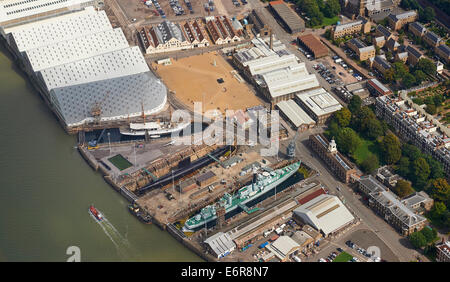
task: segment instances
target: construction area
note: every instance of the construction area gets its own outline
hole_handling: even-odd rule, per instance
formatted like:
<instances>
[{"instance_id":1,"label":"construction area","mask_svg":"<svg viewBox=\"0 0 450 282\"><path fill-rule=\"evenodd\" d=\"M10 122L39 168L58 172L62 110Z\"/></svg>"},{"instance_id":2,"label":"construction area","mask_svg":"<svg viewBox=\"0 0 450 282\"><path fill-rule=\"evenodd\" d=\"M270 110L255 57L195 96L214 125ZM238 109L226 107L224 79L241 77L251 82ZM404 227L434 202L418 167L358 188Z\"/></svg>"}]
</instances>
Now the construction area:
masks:
<instances>
[{"instance_id":1,"label":"construction area","mask_svg":"<svg viewBox=\"0 0 450 282\"><path fill-rule=\"evenodd\" d=\"M263 102L258 98L245 81L233 68L225 59L222 55L217 52L211 52L200 55L184 58L177 60L172 60L172 65L159 65L155 63L152 66L164 83L172 93L175 93L176 98L192 110L194 107L194 102L203 102L203 111L215 110L219 113L224 114L226 110L244 110L247 108L263 104Z\"/></svg>"}]
</instances>

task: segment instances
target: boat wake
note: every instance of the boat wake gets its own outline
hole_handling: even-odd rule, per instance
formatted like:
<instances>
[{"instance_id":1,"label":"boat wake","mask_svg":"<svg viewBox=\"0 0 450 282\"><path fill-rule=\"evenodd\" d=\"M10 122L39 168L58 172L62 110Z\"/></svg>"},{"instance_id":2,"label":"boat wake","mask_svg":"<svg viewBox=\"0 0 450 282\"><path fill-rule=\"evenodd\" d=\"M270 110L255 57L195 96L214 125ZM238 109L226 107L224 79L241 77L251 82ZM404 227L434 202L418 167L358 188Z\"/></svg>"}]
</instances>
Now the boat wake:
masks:
<instances>
[{"instance_id":1,"label":"boat wake","mask_svg":"<svg viewBox=\"0 0 450 282\"><path fill-rule=\"evenodd\" d=\"M106 217L102 212L103 217L102 221L98 221L90 212L90 215L98 224L104 232L114 245L120 257L125 260L131 260L133 251L132 253L131 245L127 239L123 236L120 233Z\"/></svg>"}]
</instances>

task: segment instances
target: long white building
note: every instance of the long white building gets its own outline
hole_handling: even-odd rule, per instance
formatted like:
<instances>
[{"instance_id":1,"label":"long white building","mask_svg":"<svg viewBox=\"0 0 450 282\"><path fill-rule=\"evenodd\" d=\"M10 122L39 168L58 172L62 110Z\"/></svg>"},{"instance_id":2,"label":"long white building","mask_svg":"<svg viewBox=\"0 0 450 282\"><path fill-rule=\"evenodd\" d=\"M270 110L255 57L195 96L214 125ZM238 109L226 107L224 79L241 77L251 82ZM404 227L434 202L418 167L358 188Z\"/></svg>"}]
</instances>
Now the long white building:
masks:
<instances>
[{"instance_id":1,"label":"long white building","mask_svg":"<svg viewBox=\"0 0 450 282\"><path fill-rule=\"evenodd\" d=\"M40 80L48 91L57 88L87 83L100 80L116 78L122 76L148 72L149 68L144 58L140 55L140 51L139 47L135 46L119 50L84 59L42 70L37 74Z\"/></svg>"},{"instance_id":2,"label":"long white building","mask_svg":"<svg viewBox=\"0 0 450 282\"><path fill-rule=\"evenodd\" d=\"M30 67L30 70L36 72L45 69L79 60L85 59L105 53L122 49L127 48L129 45L121 29L119 28L109 30L91 34L82 37L78 37L65 41L55 43L40 47L35 49L27 50L24 55L24 59Z\"/></svg>"},{"instance_id":3,"label":"long white building","mask_svg":"<svg viewBox=\"0 0 450 282\"><path fill-rule=\"evenodd\" d=\"M88 122L103 122L130 118L144 113L148 115L155 113L163 109L166 103L167 88L151 73L143 56L138 47L130 47L121 29L113 29L104 11L96 11L92 6L69 13L63 12L32 23L26 21L21 25L9 26L1 29L2 33L9 45L10 49L23 63L24 67L43 95L50 103L53 110L63 122L68 130Z\"/></svg>"},{"instance_id":4,"label":"long white building","mask_svg":"<svg viewBox=\"0 0 450 282\"><path fill-rule=\"evenodd\" d=\"M81 12L66 15L42 21L24 25L5 30L9 35L10 45L20 53L29 50L68 40L78 37L113 29L104 11L95 12L92 8Z\"/></svg>"},{"instance_id":5,"label":"long white building","mask_svg":"<svg viewBox=\"0 0 450 282\"><path fill-rule=\"evenodd\" d=\"M0 3L0 26L8 26L16 24L20 24L26 22L34 21L57 14L68 13L72 11L81 9L85 7L94 5L98 1L92 0L2 0Z\"/></svg>"}]
</instances>

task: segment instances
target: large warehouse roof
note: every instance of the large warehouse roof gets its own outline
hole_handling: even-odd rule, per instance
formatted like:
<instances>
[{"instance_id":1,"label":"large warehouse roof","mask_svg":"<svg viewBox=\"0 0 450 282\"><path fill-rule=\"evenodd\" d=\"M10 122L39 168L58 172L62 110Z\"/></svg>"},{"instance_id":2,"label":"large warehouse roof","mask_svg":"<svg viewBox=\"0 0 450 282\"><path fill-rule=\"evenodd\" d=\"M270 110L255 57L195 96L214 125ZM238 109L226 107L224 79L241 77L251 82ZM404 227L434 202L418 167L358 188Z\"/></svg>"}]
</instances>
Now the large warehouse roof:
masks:
<instances>
[{"instance_id":1,"label":"large warehouse roof","mask_svg":"<svg viewBox=\"0 0 450 282\"><path fill-rule=\"evenodd\" d=\"M289 68L285 68L287 69L282 69L273 71L269 73L263 74L264 81L268 87L270 94L272 98L279 97L287 94L299 92L307 90L313 88L319 87L320 85L315 74L297 74Z\"/></svg>"},{"instance_id":2,"label":"large warehouse roof","mask_svg":"<svg viewBox=\"0 0 450 282\"><path fill-rule=\"evenodd\" d=\"M126 48L129 46L127 41L121 29L117 28L118 29L109 30L76 38L69 40L60 42L34 49L26 51L26 55L32 68L35 72L48 68L87 58L109 52Z\"/></svg>"},{"instance_id":3,"label":"large warehouse roof","mask_svg":"<svg viewBox=\"0 0 450 282\"><path fill-rule=\"evenodd\" d=\"M15 0L2 0L0 3L0 24L9 22L13 20L24 18L28 18L39 14L49 13L49 12L61 9L68 9L76 6L80 7L93 4L93 0L21 0L23 1Z\"/></svg>"},{"instance_id":4,"label":"large warehouse roof","mask_svg":"<svg viewBox=\"0 0 450 282\"><path fill-rule=\"evenodd\" d=\"M314 120L305 113L299 106L296 102L291 99L287 101L282 101L277 104L278 107L297 128L304 124L315 124Z\"/></svg>"},{"instance_id":5,"label":"large warehouse roof","mask_svg":"<svg viewBox=\"0 0 450 282\"><path fill-rule=\"evenodd\" d=\"M135 74L149 71L148 66L138 46L107 53L85 59L62 65L51 68L45 69L40 72L40 77L49 90L56 88L85 83Z\"/></svg>"},{"instance_id":6,"label":"large warehouse roof","mask_svg":"<svg viewBox=\"0 0 450 282\"><path fill-rule=\"evenodd\" d=\"M89 34L112 29L111 25L104 11L92 13L88 12L79 14L75 17L69 13L67 16L58 17L41 22L25 25L21 28L17 27L12 33L19 52L21 52L62 41Z\"/></svg>"},{"instance_id":7,"label":"large warehouse roof","mask_svg":"<svg viewBox=\"0 0 450 282\"><path fill-rule=\"evenodd\" d=\"M306 34L308 35L303 35L298 37L299 40L312 52L313 52L315 58L317 58L328 55L328 50L326 46L315 36L312 34Z\"/></svg>"},{"instance_id":8,"label":"large warehouse roof","mask_svg":"<svg viewBox=\"0 0 450 282\"><path fill-rule=\"evenodd\" d=\"M326 235L336 231L353 221L354 217L336 196L322 194L294 210L294 213L299 216L308 223L317 229L322 231Z\"/></svg>"},{"instance_id":9,"label":"large warehouse roof","mask_svg":"<svg viewBox=\"0 0 450 282\"><path fill-rule=\"evenodd\" d=\"M68 126L74 126L93 119L91 112L98 105L101 110L101 120L125 119L125 118L141 115L143 106L145 114L150 114L162 109L166 101L166 87L150 72L137 74L72 86L65 87L54 89L50 91L51 98L62 118Z\"/></svg>"},{"instance_id":10,"label":"large warehouse roof","mask_svg":"<svg viewBox=\"0 0 450 282\"><path fill-rule=\"evenodd\" d=\"M280 57L281 56L275 55L265 57L248 62L247 64L252 75L255 75L264 73L298 64L298 58L293 54L288 55Z\"/></svg>"},{"instance_id":11,"label":"large warehouse roof","mask_svg":"<svg viewBox=\"0 0 450 282\"><path fill-rule=\"evenodd\" d=\"M285 23L290 31L290 32L294 33L295 32L299 32L305 25L303 19L298 16L287 4L282 1L271 1L269 4L276 13Z\"/></svg>"},{"instance_id":12,"label":"large warehouse roof","mask_svg":"<svg viewBox=\"0 0 450 282\"><path fill-rule=\"evenodd\" d=\"M317 88L319 89L315 89L299 94L297 94L297 98L301 100L308 108L318 116L322 116L323 115L332 113L341 109L342 107L340 103L329 93L322 88Z\"/></svg>"}]
</instances>

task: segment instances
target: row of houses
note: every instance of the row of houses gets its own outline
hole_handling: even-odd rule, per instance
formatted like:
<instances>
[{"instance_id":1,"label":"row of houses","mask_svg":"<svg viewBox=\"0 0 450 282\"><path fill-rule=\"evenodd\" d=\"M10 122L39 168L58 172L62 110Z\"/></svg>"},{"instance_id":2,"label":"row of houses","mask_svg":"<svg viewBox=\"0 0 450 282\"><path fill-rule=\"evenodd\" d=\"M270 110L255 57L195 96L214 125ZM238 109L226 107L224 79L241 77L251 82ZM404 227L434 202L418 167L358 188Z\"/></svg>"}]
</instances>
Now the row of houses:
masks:
<instances>
[{"instance_id":1,"label":"row of houses","mask_svg":"<svg viewBox=\"0 0 450 282\"><path fill-rule=\"evenodd\" d=\"M138 34L141 43L146 54L150 54L182 50L205 47L209 46L211 42L217 45L241 41L243 37L242 30L236 30L230 20L225 16L213 16L205 18L205 23L198 19L194 20L189 20L185 22L176 23L166 20L154 26L146 26L141 29Z\"/></svg>"},{"instance_id":2,"label":"row of houses","mask_svg":"<svg viewBox=\"0 0 450 282\"><path fill-rule=\"evenodd\" d=\"M391 98L387 96L381 96L376 99L376 114L382 119L392 126L403 140L409 141L416 146L423 152L432 156L443 165L446 174L449 175L450 171L450 139L445 132L446 129L436 125L432 117L428 116L407 104L406 101L399 98Z\"/></svg>"},{"instance_id":3,"label":"row of houses","mask_svg":"<svg viewBox=\"0 0 450 282\"><path fill-rule=\"evenodd\" d=\"M370 32L371 28L371 22L369 21L365 18L361 16L358 16L356 20L341 24L337 24L332 30L331 34L333 39L344 37L348 35L363 33L365 34Z\"/></svg>"},{"instance_id":4,"label":"row of houses","mask_svg":"<svg viewBox=\"0 0 450 282\"><path fill-rule=\"evenodd\" d=\"M440 57L448 64L450 61L450 47L445 44L444 40L434 33L425 28L423 25L418 22L414 22L409 24L408 31L418 37L423 39L427 45L435 48L435 53Z\"/></svg>"}]
</instances>

